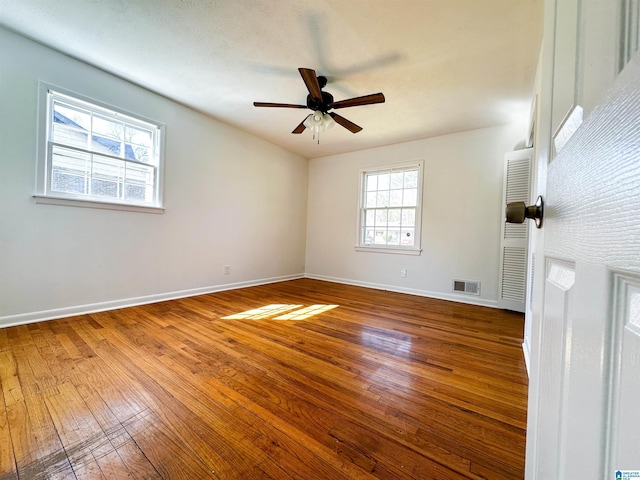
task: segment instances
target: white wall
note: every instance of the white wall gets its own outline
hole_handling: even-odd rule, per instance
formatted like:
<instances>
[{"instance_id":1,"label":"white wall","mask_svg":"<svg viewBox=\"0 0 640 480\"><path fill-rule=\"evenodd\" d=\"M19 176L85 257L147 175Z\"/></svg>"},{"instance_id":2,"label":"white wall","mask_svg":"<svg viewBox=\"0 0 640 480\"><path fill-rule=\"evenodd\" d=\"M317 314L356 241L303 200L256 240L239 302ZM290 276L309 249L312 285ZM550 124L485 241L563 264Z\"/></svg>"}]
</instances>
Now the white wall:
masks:
<instances>
[{"instance_id":1,"label":"white wall","mask_svg":"<svg viewBox=\"0 0 640 480\"><path fill-rule=\"evenodd\" d=\"M500 239L500 227L504 217L502 199L504 154L525 138L525 125L515 124L466 132L418 141L311 160L309 167L309 194L306 267L307 276L466 302L497 306ZM355 251L359 170L368 167L402 163L421 159L425 161L422 221L422 255L416 256ZM481 297L452 293L452 279L481 281ZM407 269L407 278L401 278L400 270Z\"/></svg>"},{"instance_id":2,"label":"white wall","mask_svg":"<svg viewBox=\"0 0 640 480\"><path fill-rule=\"evenodd\" d=\"M158 299L299 276L304 274L308 160L33 42L0 28L0 326L9 324ZM35 193L37 80L45 81L156 120L166 125L164 215L36 204L31 196ZM231 265L231 275L223 275L223 265Z\"/></svg>"},{"instance_id":3,"label":"white wall","mask_svg":"<svg viewBox=\"0 0 640 480\"><path fill-rule=\"evenodd\" d=\"M0 28L0 326L301 276L306 276L496 306L498 281L503 154L523 140L525 129L522 125L496 127L307 161L303 158L106 73ZM35 182L38 80L45 81L166 124L164 215L34 204ZM355 252L358 174L361 168L418 160L425 160L422 256ZM482 282L482 297L462 296L450 292L453 278ZM231 265L231 275L223 275L223 265ZM408 270L407 278L400 278L400 269Z\"/></svg>"}]
</instances>

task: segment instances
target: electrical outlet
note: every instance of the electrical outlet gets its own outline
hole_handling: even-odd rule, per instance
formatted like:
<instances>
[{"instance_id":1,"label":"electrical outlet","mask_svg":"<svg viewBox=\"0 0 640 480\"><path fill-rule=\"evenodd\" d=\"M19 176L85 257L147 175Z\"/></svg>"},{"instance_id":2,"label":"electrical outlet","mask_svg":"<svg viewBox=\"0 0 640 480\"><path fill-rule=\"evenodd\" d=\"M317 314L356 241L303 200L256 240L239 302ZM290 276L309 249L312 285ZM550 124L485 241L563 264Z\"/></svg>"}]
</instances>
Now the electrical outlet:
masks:
<instances>
[{"instance_id":1,"label":"electrical outlet","mask_svg":"<svg viewBox=\"0 0 640 480\"><path fill-rule=\"evenodd\" d=\"M407 271L406 269L402 269L400 273L400 274L402 278L406 278L407 276Z\"/></svg>"},{"instance_id":2,"label":"electrical outlet","mask_svg":"<svg viewBox=\"0 0 640 480\"><path fill-rule=\"evenodd\" d=\"M224 268L224 275L230 275L231 271L231 267L229 265L225 265Z\"/></svg>"}]
</instances>

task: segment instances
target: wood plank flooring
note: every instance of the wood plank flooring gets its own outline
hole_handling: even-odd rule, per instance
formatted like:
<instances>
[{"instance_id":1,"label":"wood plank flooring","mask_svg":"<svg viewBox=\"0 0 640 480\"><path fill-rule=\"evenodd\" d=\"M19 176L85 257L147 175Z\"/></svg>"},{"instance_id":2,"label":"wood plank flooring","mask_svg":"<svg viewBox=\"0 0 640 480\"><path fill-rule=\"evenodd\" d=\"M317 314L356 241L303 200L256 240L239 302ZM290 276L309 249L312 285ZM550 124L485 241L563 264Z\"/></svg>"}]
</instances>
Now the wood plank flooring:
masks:
<instances>
[{"instance_id":1,"label":"wood plank flooring","mask_svg":"<svg viewBox=\"0 0 640 480\"><path fill-rule=\"evenodd\" d=\"M304 279L2 329L0 333L0 479L252 479L523 479L524 463L527 381L521 350L523 316L512 312L312 280ZM227 319L222 318L269 305L299 305L292 312L314 305L339 305L307 319L275 320L279 313L253 313L253 318Z\"/></svg>"}]
</instances>

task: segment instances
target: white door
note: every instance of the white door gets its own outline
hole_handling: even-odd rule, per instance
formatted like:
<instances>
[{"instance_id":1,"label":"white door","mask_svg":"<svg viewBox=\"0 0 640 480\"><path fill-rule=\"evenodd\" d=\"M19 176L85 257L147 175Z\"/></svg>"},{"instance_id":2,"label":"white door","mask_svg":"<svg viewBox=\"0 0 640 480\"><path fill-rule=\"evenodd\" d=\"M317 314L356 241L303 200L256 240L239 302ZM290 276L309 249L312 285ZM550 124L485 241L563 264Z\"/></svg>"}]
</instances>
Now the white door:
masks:
<instances>
[{"instance_id":1,"label":"white door","mask_svg":"<svg viewBox=\"0 0 640 480\"><path fill-rule=\"evenodd\" d=\"M545 33L536 152L538 167L537 191L545 197L543 228L535 233L536 268L532 307L532 339L526 476L527 480L631 478L624 471L640 471L640 58L637 53L619 76L614 72L602 73L618 56L617 40L625 33L618 20L625 17L615 6L624 3L589 0L548 0L545 16ZM557 113L575 111L576 106L584 107L585 119L572 136L561 128L570 118ZM555 153L553 138L561 135L566 142L560 151ZM573 72L567 77L557 72Z\"/></svg>"}]
</instances>

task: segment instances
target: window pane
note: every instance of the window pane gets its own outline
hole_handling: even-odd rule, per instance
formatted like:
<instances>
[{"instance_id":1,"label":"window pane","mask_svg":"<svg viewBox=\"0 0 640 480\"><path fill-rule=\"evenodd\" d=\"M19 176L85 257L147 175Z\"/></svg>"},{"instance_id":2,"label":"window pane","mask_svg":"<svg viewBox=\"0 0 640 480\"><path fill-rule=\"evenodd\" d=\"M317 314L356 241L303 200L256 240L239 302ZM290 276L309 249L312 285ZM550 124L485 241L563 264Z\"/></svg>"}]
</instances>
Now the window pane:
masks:
<instances>
[{"instance_id":1,"label":"window pane","mask_svg":"<svg viewBox=\"0 0 640 480\"><path fill-rule=\"evenodd\" d=\"M90 166L90 155L85 153L55 147L52 154L51 187L51 191L76 194L82 194L86 193Z\"/></svg>"},{"instance_id":2,"label":"window pane","mask_svg":"<svg viewBox=\"0 0 640 480\"><path fill-rule=\"evenodd\" d=\"M79 152L75 150L58 147L53 147L53 160L52 164L54 167L63 168L74 173L83 175L88 173L89 169L90 154Z\"/></svg>"},{"instance_id":3,"label":"window pane","mask_svg":"<svg viewBox=\"0 0 640 480\"><path fill-rule=\"evenodd\" d=\"M401 210L399 209L389 209L388 212L388 224L391 226L400 226L401 214Z\"/></svg>"},{"instance_id":4,"label":"window pane","mask_svg":"<svg viewBox=\"0 0 640 480\"><path fill-rule=\"evenodd\" d=\"M404 173L404 188L417 188L418 172L417 170L411 170L413 171L408 171Z\"/></svg>"},{"instance_id":5,"label":"window pane","mask_svg":"<svg viewBox=\"0 0 640 480\"><path fill-rule=\"evenodd\" d=\"M93 133L98 135L102 137L105 137L117 140L124 140L124 127L122 123L118 122L96 115L94 115L93 120Z\"/></svg>"},{"instance_id":6,"label":"window pane","mask_svg":"<svg viewBox=\"0 0 640 480\"><path fill-rule=\"evenodd\" d=\"M378 226L386 226L387 224L387 210L382 209L380 210L376 210L375 213L375 225Z\"/></svg>"},{"instance_id":7,"label":"window pane","mask_svg":"<svg viewBox=\"0 0 640 480\"><path fill-rule=\"evenodd\" d=\"M390 174L386 173L378 175L378 190L389 190Z\"/></svg>"},{"instance_id":8,"label":"window pane","mask_svg":"<svg viewBox=\"0 0 640 480\"><path fill-rule=\"evenodd\" d=\"M153 183L153 173L154 169L150 166L134 164L130 163L126 163L125 179L130 182L136 183L143 184Z\"/></svg>"},{"instance_id":9,"label":"window pane","mask_svg":"<svg viewBox=\"0 0 640 480\"><path fill-rule=\"evenodd\" d=\"M151 201L153 196L154 171L153 167L142 165L133 165L129 163L126 166L124 185L124 198L127 199L139 201Z\"/></svg>"},{"instance_id":10,"label":"window pane","mask_svg":"<svg viewBox=\"0 0 640 480\"><path fill-rule=\"evenodd\" d=\"M99 178L93 178L91 181L91 194L95 196L106 197L116 199L119 197L118 192L118 182Z\"/></svg>"},{"instance_id":11,"label":"window pane","mask_svg":"<svg viewBox=\"0 0 640 480\"><path fill-rule=\"evenodd\" d=\"M54 167L52 168L51 191L55 192L72 193L82 194L86 193L87 183L87 176L82 176L74 175Z\"/></svg>"},{"instance_id":12,"label":"window pane","mask_svg":"<svg viewBox=\"0 0 640 480\"><path fill-rule=\"evenodd\" d=\"M367 175L366 178L366 187L367 191L373 191L377 190L377 175Z\"/></svg>"},{"instance_id":13,"label":"window pane","mask_svg":"<svg viewBox=\"0 0 640 480\"><path fill-rule=\"evenodd\" d=\"M128 143L137 145L149 148L151 148L153 144L152 139L152 132L147 130L143 130L138 128L135 128L129 125L126 125L125 136L125 141Z\"/></svg>"},{"instance_id":14,"label":"window pane","mask_svg":"<svg viewBox=\"0 0 640 480\"><path fill-rule=\"evenodd\" d=\"M130 200L141 201L139 202L149 201L147 198L152 197L152 187L145 185L136 184L125 182L124 187L124 198Z\"/></svg>"},{"instance_id":15,"label":"window pane","mask_svg":"<svg viewBox=\"0 0 640 480\"><path fill-rule=\"evenodd\" d=\"M365 213L365 226L373 226L375 223L375 211L373 210L367 210Z\"/></svg>"},{"instance_id":16,"label":"window pane","mask_svg":"<svg viewBox=\"0 0 640 480\"><path fill-rule=\"evenodd\" d=\"M376 195L376 206L379 207L387 207L389 204L389 191L378 191Z\"/></svg>"},{"instance_id":17,"label":"window pane","mask_svg":"<svg viewBox=\"0 0 640 480\"><path fill-rule=\"evenodd\" d=\"M414 229L406 228L402 228L401 233L400 244L406 246L414 246Z\"/></svg>"},{"instance_id":18,"label":"window pane","mask_svg":"<svg viewBox=\"0 0 640 480\"><path fill-rule=\"evenodd\" d=\"M375 231L374 244L377 244L386 245L386 229L376 229Z\"/></svg>"},{"instance_id":19,"label":"window pane","mask_svg":"<svg viewBox=\"0 0 640 480\"><path fill-rule=\"evenodd\" d=\"M53 142L84 149L88 149L88 132L82 130L74 127L70 127L66 125L56 123L53 126Z\"/></svg>"},{"instance_id":20,"label":"window pane","mask_svg":"<svg viewBox=\"0 0 640 480\"><path fill-rule=\"evenodd\" d=\"M54 142L86 149L88 148L88 127L90 124L90 116L87 112L54 102L52 118L52 133Z\"/></svg>"},{"instance_id":21,"label":"window pane","mask_svg":"<svg viewBox=\"0 0 640 480\"><path fill-rule=\"evenodd\" d=\"M365 207L368 208L375 208L376 206L376 202L377 196L376 192L367 192L366 196L366 200Z\"/></svg>"},{"instance_id":22,"label":"window pane","mask_svg":"<svg viewBox=\"0 0 640 480\"><path fill-rule=\"evenodd\" d=\"M90 113L84 110L59 103L60 102L54 102L53 107L53 123L56 124L64 125L86 131L90 130L91 118Z\"/></svg>"},{"instance_id":23,"label":"window pane","mask_svg":"<svg viewBox=\"0 0 640 480\"><path fill-rule=\"evenodd\" d=\"M91 183L91 195L116 199L120 198L121 184L124 171L124 165L121 161L94 156L92 168L93 168Z\"/></svg>"},{"instance_id":24,"label":"window pane","mask_svg":"<svg viewBox=\"0 0 640 480\"><path fill-rule=\"evenodd\" d=\"M364 236L363 241L366 244L372 244L374 243L375 233L374 229L368 228L366 228L364 232Z\"/></svg>"},{"instance_id":25,"label":"window pane","mask_svg":"<svg viewBox=\"0 0 640 480\"><path fill-rule=\"evenodd\" d=\"M115 156L121 156L121 150L122 144L119 140L115 140L110 138L94 135L92 137L92 143L91 150L96 152L101 153L107 154Z\"/></svg>"},{"instance_id":26,"label":"window pane","mask_svg":"<svg viewBox=\"0 0 640 480\"><path fill-rule=\"evenodd\" d=\"M393 207L398 206L402 206L402 190L391 190L390 193L390 197L389 206Z\"/></svg>"},{"instance_id":27,"label":"window pane","mask_svg":"<svg viewBox=\"0 0 640 480\"><path fill-rule=\"evenodd\" d=\"M125 143L125 153L124 158L131 160L134 160L145 163L150 163L150 148L129 143Z\"/></svg>"},{"instance_id":28,"label":"window pane","mask_svg":"<svg viewBox=\"0 0 640 480\"><path fill-rule=\"evenodd\" d=\"M415 224L415 209L411 209L406 208L402 209L402 225L405 226L414 226Z\"/></svg>"},{"instance_id":29,"label":"window pane","mask_svg":"<svg viewBox=\"0 0 640 480\"><path fill-rule=\"evenodd\" d=\"M400 230L394 229L389 229L387 233L387 242L385 242L389 245L400 245Z\"/></svg>"},{"instance_id":30,"label":"window pane","mask_svg":"<svg viewBox=\"0 0 640 480\"><path fill-rule=\"evenodd\" d=\"M405 189L404 191L403 202L403 206L416 206L417 204L417 189Z\"/></svg>"},{"instance_id":31,"label":"window pane","mask_svg":"<svg viewBox=\"0 0 640 480\"><path fill-rule=\"evenodd\" d=\"M114 180L116 181L123 177L124 173L124 162L117 160L98 156L94 156L93 165L93 177L102 177L109 180Z\"/></svg>"},{"instance_id":32,"label":"window pane","mask_svg":"<svg viewBox=\"0 0 640 480\"><path fill-rule=\"evenodd\" d=\"M390 183L390 188L393 189L402 189L403 187L403 183L404 173L402 172L396 172L391 174Z\"/></svg>"}]
</instances>

